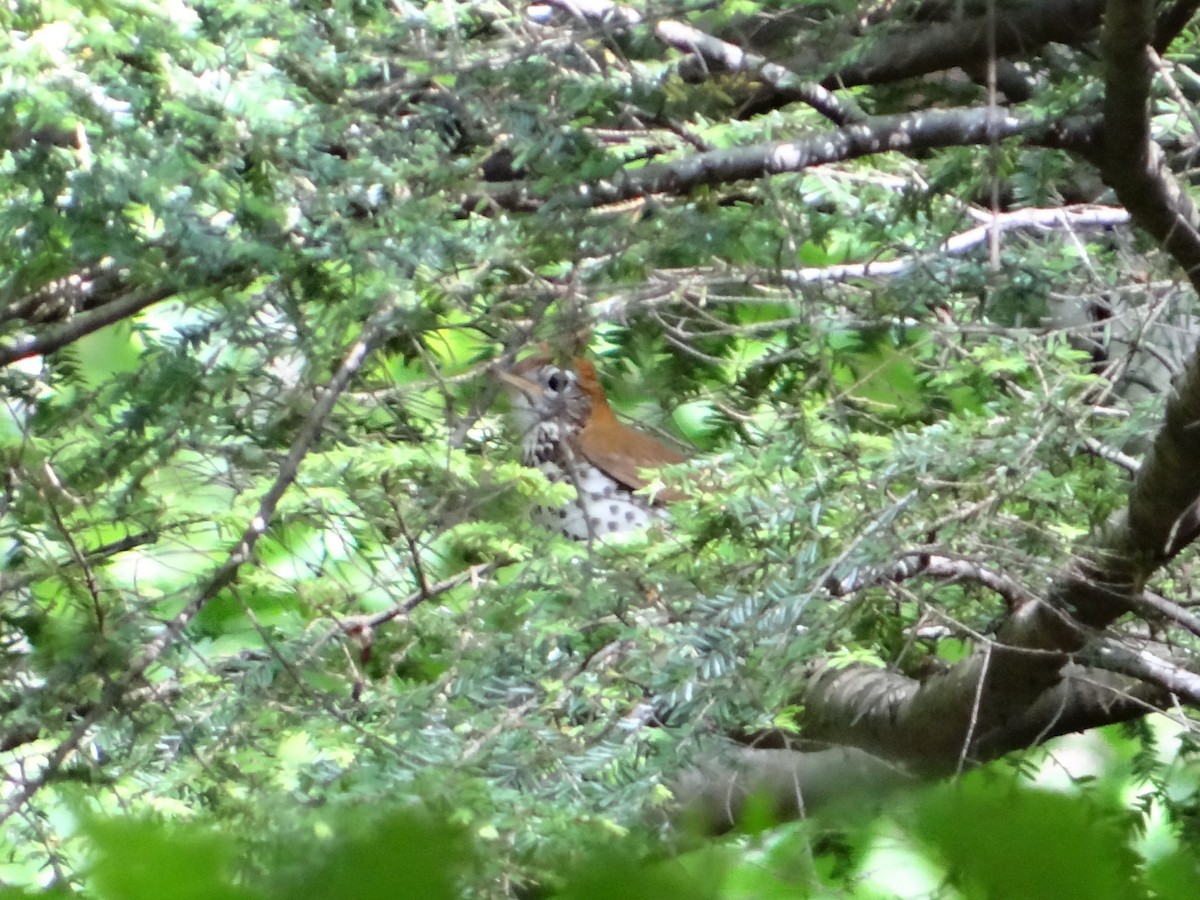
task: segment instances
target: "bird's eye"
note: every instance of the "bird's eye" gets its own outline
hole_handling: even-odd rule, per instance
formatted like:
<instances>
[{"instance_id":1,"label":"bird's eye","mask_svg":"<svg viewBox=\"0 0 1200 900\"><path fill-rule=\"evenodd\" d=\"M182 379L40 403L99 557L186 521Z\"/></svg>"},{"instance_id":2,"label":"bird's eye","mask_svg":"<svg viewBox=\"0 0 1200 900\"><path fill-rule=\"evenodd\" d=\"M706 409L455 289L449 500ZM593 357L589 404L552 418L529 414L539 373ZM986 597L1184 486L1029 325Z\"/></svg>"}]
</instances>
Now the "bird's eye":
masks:
<instances>
[{"instance_id":1,"label":"bird's eye","mask_svg":"<svg viewBox=\"0 0 1200 900\"><path fill-rule=\"evenodd\" d=\"M549 376L547 380L547 385L550 390L556 392L560 392L566 388L569 384L569 377L566 373L559 371L554 371Z\"/></svg>"}]
</instances>

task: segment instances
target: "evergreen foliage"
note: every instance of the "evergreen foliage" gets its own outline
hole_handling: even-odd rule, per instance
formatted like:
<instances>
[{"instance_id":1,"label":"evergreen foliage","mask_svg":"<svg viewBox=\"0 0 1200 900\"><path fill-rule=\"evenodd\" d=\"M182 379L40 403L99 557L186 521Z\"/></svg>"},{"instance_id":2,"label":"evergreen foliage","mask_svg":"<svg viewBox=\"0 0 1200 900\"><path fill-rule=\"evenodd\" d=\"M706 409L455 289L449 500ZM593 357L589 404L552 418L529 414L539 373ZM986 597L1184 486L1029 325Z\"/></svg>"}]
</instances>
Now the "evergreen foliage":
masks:
<instances>
[{"instance_id":1,"label":"evergreen foliage","mask_svg":"<svg viewBox=\"0 0 1200 900\"><path fill-rule=\"evenodd\" d=\"M1189 196L1199 78L1193 3L1131 3L1128 23L1094 2L692 2L334 2L45 0L0 11L0 498L0 896L239 898L358 896L879 896L894 871L924 871L919 888L935 896L1189 897L1200 865L1188 842L1197 834L1195 553L1200 366L1193 354L1200 226ZM697 450L669 522L619 545L569 543L534 526L529 509L570 495L521 465L493 369L542 343L566 357L586 348L621 414ZM1051 792L1061 752L1095 756ZM676 825L692 811L705 829L743 828L721 843ZM950 782L925 793L897 788L939 777ZM1079 730L1089 742L1045 743Z\"/></svg>"}]
</instances>

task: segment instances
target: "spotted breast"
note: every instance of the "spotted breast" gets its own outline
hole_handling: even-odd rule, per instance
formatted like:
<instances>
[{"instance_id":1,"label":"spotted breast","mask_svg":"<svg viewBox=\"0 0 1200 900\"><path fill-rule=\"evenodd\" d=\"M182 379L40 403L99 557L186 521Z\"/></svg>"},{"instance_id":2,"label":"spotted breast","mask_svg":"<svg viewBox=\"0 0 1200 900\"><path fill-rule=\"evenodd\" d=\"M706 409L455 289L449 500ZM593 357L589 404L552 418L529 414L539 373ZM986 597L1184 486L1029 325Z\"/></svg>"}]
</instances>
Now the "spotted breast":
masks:
<instances>
[{"instance_id":1,"label":"spotted breast","mask_svg":"<svg viewBox=\"0 0 1200 900\"><path fill-rule=\"evenodd\" d=\"M561 508L538 507L534 513L541 524L570 538L584 540L621 535L644 528L657 517L662 503L679 498L678 492L668 489L658 491L652 500L634 491L649 484L654 475L645 471L686 461L686 457L649 435L620 422L608 402L593 364L579 357L571 368L559 366L543 356L534 356L519 362L512 370L499 373L512 394L512 415L521 436L522 462L538 468L552 482L565 482L576 488L576 498Z\"/></svg>"}]
</instances>

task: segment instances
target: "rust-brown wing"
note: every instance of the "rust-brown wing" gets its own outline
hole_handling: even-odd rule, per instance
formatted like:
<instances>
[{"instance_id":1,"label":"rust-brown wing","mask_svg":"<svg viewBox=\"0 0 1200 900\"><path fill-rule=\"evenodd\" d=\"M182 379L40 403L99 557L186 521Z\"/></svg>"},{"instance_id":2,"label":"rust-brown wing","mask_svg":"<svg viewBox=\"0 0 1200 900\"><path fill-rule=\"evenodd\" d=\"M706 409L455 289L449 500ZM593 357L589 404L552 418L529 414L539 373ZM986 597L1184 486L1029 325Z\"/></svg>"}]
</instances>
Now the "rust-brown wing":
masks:
<instances>
[{"instance_id":1,"label":"rust-brown wing","mask_svg":"<svg viewBox=\"0 0 1200 900\"><path fill-rule=\"evenodd\" d=\"M604 417L587 425L580 434L578 440L579 450L588 461L631 489L638 489L650 484L652 479L642 476L642 471L685 462L687 458L658 440L625 425L612 418ZM685 495L676 490L666 488L656 493L655 500L670 501L682 499Z\"/></svg>"}]
</instances>

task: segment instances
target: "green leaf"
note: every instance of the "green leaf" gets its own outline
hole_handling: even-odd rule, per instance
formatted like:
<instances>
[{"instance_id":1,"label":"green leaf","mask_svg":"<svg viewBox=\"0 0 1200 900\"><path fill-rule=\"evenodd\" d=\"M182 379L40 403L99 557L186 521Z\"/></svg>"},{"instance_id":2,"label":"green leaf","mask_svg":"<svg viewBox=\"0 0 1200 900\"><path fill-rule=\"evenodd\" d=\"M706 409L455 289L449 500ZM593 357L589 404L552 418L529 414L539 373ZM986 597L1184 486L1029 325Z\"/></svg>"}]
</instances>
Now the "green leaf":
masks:
<instances>
[{"instance_id":1,"label":"green leaf","mask_svg":"<svg viewBox=\"0 0 1200 900\"><path fill-rule=\"evenodd\" d=\"M981 777L972 777L931 793L918 807L917 829L946 867L949 879L968 895L1021 900L1058 900L1070 896L1087 897L1091 900L1131 900L1144 895L1135 888L1136 857L1130 848L1130 820L1125 813L1098 796L1086 798L1030 789L1015 785L997 788Z\"/></svg>"}]
</instances>

